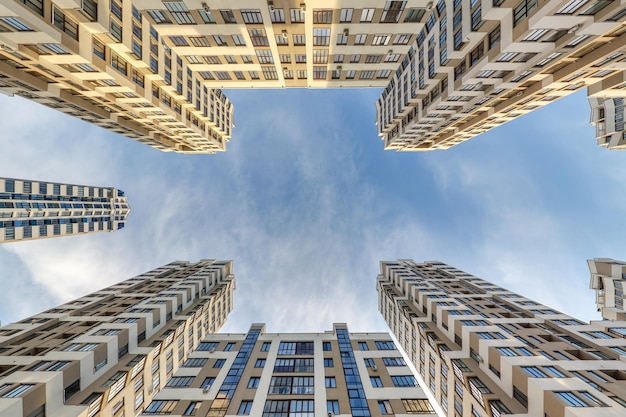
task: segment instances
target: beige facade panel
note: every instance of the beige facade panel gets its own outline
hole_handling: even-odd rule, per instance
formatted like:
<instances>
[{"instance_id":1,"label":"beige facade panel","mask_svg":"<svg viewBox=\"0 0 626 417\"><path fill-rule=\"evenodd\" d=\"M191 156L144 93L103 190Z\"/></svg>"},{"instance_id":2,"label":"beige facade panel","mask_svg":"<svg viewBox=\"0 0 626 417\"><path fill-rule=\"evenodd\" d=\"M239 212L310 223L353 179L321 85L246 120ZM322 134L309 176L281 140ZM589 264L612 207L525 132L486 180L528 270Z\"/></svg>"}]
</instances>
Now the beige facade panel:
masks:
<instances>
[{"instance_id":1,"label":"beige facade panel","mask_svg":"<svg viewBox=\"0 0 626 417\"><path fill-rule=\"evenodd\" d=\"M626 385L622 382L626 371L626 321L604 321L587 324L493 284L437 261L418 263L411 260L399 260L395 262L382 262L377 284L380 311L419 373L423 381L448 416L498 416L508 414L531 416L621 416L626 406Z\"/></svg>"},{"instance_id":2,"label":"beige facade panel","mask_svg":"<svg viewBox=\"0 0 626 417\"><path fill-rule=\"evenodd\" d=\"M80 416L84 417L134 415L141 411L194 350L205 335L219 330L232 308L234 280L231 261L203 260L197 263L174 262L21 321L0 328L0 417Z\"/></svg>"}]
</instances>

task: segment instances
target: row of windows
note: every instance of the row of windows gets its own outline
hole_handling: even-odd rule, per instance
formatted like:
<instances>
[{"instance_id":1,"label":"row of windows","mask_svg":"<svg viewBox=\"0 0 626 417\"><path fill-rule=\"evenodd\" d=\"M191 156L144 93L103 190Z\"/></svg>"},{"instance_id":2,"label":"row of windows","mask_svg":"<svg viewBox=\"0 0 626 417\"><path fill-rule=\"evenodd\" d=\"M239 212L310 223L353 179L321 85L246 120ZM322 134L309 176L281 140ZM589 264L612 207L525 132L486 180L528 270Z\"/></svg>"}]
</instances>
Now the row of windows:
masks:
<instances>
[{"instance_id":1,"label":"row of windows","mask_svg":"<svg viewBox=\"0 0 626 417\"><path fill-rule=\"evenodd\" d=\"M177 1L163 2L169 13L159 9L147 10L148 15L158 24L169 24L174 20L177 24L185 25L202 23L207 24L217 24L216 20L212 10L201 9L197 11L200 21L192 14L183 2ZM361 11L354 14L355 9L349 8L339 9L339 23L374 23L375 8L356 9ZM398 23L405 9L406 1L388 1L378 21L380 23ZM260 9L240 9L241 19L245 24L263 24L263 16ZM312 16L314 24L333 24L333 14L337 12L332 9L313 9ZM403 23L419 22L424 14L426 8L408 8ZM304 8L289 8L289 23L304 23L306 14ZM272 23L281 24L286 23L285 9L272 7L270 9L270 15ZM219 14L224 24L238 24L237 18L232 9L221 9Z\"/></svg>"}]
</instances>

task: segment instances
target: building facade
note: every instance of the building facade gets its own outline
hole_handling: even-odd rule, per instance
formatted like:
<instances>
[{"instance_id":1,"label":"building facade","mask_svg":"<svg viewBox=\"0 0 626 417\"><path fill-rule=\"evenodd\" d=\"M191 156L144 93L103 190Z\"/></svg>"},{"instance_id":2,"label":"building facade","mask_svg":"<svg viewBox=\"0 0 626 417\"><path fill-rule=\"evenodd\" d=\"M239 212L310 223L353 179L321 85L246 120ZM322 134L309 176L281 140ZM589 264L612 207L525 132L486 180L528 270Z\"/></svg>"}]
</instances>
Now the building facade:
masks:
<instances>
[{"instance_id":1,"label":"building facade","mask_svg":"<svg viewBox=\"0 0 626 417\"><path fill-rule=\"evenodd\" d=\"M196 263L174 262L21 321L0 328L0 417L78 416L82 417L136 415L196 348L205 336L220 329L232 309L232 298L235 285L231 261L202 260Z\"/></svg>"},{"instance_id":2,"label":"building facade","mask_svg":"<svg viewBox=\"0 0 626 417\"><path fill-rule=\"evenodd\" d=\"M106 231L110 232L123 228L130 211L124 192L115 188L87 186L5 178L0 178L0 243L10 242Z\"/></svg>"},{"instance_id":3,"label":"building facade","mask_svg":"<svg viewBox=\"0 0 626 417\"><path fill-rule=\"evenodd\" d=\"M600 321L587 324L529 299L440 262L417 263L411 260L399 260L395 262L382 262L377 284L380 311L429 389L448 416L499 416L507 414L543 417L586 416L624 416L626 404L626 321Z\"/></svg>"},{"instance_id":4,"label":"building facade","mask_svg":"<svg viewBox=\"0 0 626 417\"><path fill-rule=\"evenodd\" d=\"M424 16L416 30L417 36L405 58L377 102L377 121L379 134L386 149L401 151L424 151L449 148L491 129L586 87L592 108L598 107L594 101L626 97L626 25L626 2L597 0L553 0L540 2L536 0L453 1L439 0ZM598 144L610 148L621 147L624 133L622 122L613 132L598 131Z\"/></svg>"},{"instance_id":5,"label":"building facade","mask_svg":"<svg viewBox=\"0 0 626 417\"><path fill-rule=\"evenodd\" d=\"M143 411L143 417L157 414L219 416L249 415L259 417L384 416L435 415L432 407L389 335L385 333L350 333L345 324L335 324L333 330L324 333L306 334L285 333L277 334L266 333L264 324L253 324L247 334L219 334L206 336L196 350Z\"/></svg>"},{"instance_id":6,"label":"building facade","mask_svg":"<svg viewBox=\"0 0 626 417\"><path fill-rule=\"evenodd\" d=\"M623 290L626 285L626 262L616 260L607 258L598 258L587 261L591 273L590 282L590 288L595 290L596 294L596 305L604 320L617 320L622 321L626 320L626 312L624 308L624 294Z\"/></svg>"},{"instance_id":7,"label":"building facade","mask_svg":"<svg viewBox=\"0 0 626 417\"><path fill-rule=\"evenodd\" d=\"M626 132L624 129L624 98L620 97L606 98L590 97L589 102L591 109L590 123L596 127L597 145L611 149L622 149L626 148Z\"/></svg>"},{"instance_id":8,"label":"building facade","mask_svg":"<svg viewBox=\"0 0 626 417\"><path fill-rule=\"evenodd\" d=\"M385 88L377 103L378 132L387 150L416 151L448 148L587 86L590 99L601 99L626 96L625 58L626 4L625 0L504 0L464 2L460 0L364 0L356 4L348 0L243 0L234 5L220 0L8 0L0 3L0 91L30 99L165 151L188 153L213 153L225 150L234 126L232 105L221 88L323 88L372 87ZM599 144L614 149L616 139L603 134Z\"/></svg>"}]
</instances>

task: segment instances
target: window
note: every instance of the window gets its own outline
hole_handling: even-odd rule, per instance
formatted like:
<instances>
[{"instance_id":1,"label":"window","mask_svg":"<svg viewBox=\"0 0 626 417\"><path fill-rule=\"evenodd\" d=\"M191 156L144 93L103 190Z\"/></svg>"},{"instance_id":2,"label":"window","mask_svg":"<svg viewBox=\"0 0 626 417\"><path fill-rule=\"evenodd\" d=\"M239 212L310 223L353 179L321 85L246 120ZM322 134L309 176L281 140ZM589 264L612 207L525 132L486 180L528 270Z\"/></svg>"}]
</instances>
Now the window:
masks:
<instances>
[{"instance_id":1,"label":"window","mask_svg":"<svg viewBox=\"0 0 626 417\"><path fill-rule=\"evenodd\" d=\"M313 354L313 342L280 342L278 351L278 355L309 355Z\"/></svg>"},{"instance_id":2,"label":"window","mask_svg":"<svg viewBox=\"0 0 626 417\"><path fill-rule=\"evenodd\" d=\"M323 342L323 351L331 351L332 349L332 347L331 342Z\"/></svg>"},{"instance_id":3,"label":"window","mask_svg":"<svg viewBox=\"0 0 626 417\"><path fill-rule=\"evenodd\" d=\"M406 376L391 376L394 386L399 387L414 387L418 386L417 382L413 376L412 375L408 375Z\"/></svg>"},{"instance_id":4,"label":"window","mask_svg":"<svg viewBox=\"0 0 626 417\"><path fill-rule=\"evenodd\" d=\"M336 388L337 386L335 377L326 377L325 380L325 387L328 388Z\"/></svg>"},{"instance_id":5,"label":"window","mask_svg":"<svg viewBox=\"0 0 626 417\"><path fill-rule=\"evenodd\" d=\"M195 378L192 376L184 376L182 377L172 376L168 382L167 381L166 387L175 388L180 388L189 387Z\"/></svg>"},{"instance_id":6,"label":"window","mask_svg":"<svg viewBox=\"0 0 626 417\"><path fill-rule=\"evenodd\" d=\"M249 382L248 380L247 388L258 388L259 383L260 381L260 377L250 377Z\"/></svg>"},{"instance_id":7,"label":"window","mask_svg":"<svg viewBox=\"0 0 626 417\"><path fill-rule=\"evenodd\" d=\"M172 412L176 405L177 405L178 401L174 400L156 400L151 402L147 408L142 412L145 414L168 414Z\"/></svg>"},{"instance_id":8,"label":"window","mask_svg":"<svg viewBox=\"0 0 626 417\"><path fill-rule=\"evenodd\" d=\"M144 401L144 394L143 390L139 392L138 392L135 397L134 408L136 410L143 405Z\"/></svg>"},{"instance_id":9,"label":"window","mask_svg":"<svg viewBox=\"0 0 626 417\"><path fill-rule=\"evenodd\" d=\"M182 366L185 367L201 367L205 365L207 361L207 358L189 358L184 362Z\"/></svg>"},{"instance_id":10,"label":"window","mask_svg":"<svg viewBox=\"0 0 626 417\"><path fill-rule=\"evenodd\" d=\"M357 45L365 45L367 34L356 34L354 44Z\"/></svg>"},{"instance_id":11,"label":"window","mask_svg":"<svg viewBox=\"0 0 626 417\"><path fill-rule=\"evenodd\" d=\"M515 27L525 19L537 6L537 0L523 0L514 8L513 17L513 26Z\"/></svg>"},{"instance_id":12,"label":"window","mask_svg":"<svg viewBox=\"0 0 626 417\"><path fill-rule=\"evenodd\" d=\"M253 401L244 400L241 403L238 410L237 415L249 415L251 411Z\"/></svg>"},{"instance_id":13,"label":"window","mask_svg":"<svg viewBox=\"0 0 626 417\"><path fill-rule=\"evenodd\" d=\"M213 384L215 381L215 377L206 377L202 383L201 386L201 388L205 389L206 388L210 388Z\"/></svg>"},{"instance_id":14,"label":"window","mask_svg":"<svg viewBox=\"0 0 626 417\"><path fill-rule=\"evenodd\" d=\"M376 376L372 377L370 377L370 381L372 385L372 387L376 388L377 387L382 387L382 381L380 377Z\"/></svg>"},{"instance_id":15,"label":"window","mask_svg":"<svg viewBox=\"0 0 626 417\"><path fill-rule=\"evenodd\" d=\"M215 351L219 344L218 342L201 342L198 346L197 350L200 351Z\"/></svg>"},{"instance_id":16,"label":"window","mask_svg":"<svg viewBox=\"0 0 626 417\"><path fill-rule=\"evenodd\" d=\"M384 357L383 360L385 366L406 366L406 364L403 358L401 357Z\"/></svg>"},{"instance_id":17,"label":"window","mask_svg":"<svg viewBox=\"0 0 626 417\"><path fill-rule=\"evenodd\" d=\"M34 384L21 384L16 387L5 393L0 397L5 398L13 398L17 397L26 392L34 387Z\"/></svg>"},{"instance_id":18,"label":"window","mask_svg":"<svg viewBox=\"0 0 626 417\"><path fill-rule=\"evenodd\" d=\"M313 23L316 24L331 24L332 22L332 18L333 10L331 9L315 9L313 12Z\"/></svg>"},{"instance_id":19,"label":"window","mask_svg":"<svg viewBox=\"0 0 626 417\"><path fill-rule=\"evenodd\" d=\"M364 351L368 351L369 349L367 342L358 342L358 344L359 350Z\"/></svg>"},{"instance_id":20,"label":"window","mask_svg":"<svg viewBox=\"0 0 626 417\"><path fill-rule=\"evenodd\" d=\"M325 46L329 45L330 39L330 29L320 28L314 28L313 32L314 40L314 45L319 46Z\"/></svg>"},{"instance_id":21,"label":"window","mask_svg":"<svg viewBox=\"0 0 626 417\"><path fill-rule=\"evenodd\" d=\"M58 28L71 37L76 40L78 40L78 24L72 19L65 14L59 7L53 6L53 24ZM12 19L19 20L15 18L3 18L1 19L6 22L6 19ZM29 28L27 29L16 29L19 30L32 30Z\"/></svg>"},{"instance_id":22,"label":"window","mask_svg":"<svg viewBox=\"0 0 626 417\"><path fill-rule=\"evenodd\" d=\"M220 10L220 13L225 23L229 24L233 24L237 23L234 14L231 10Z\"/></svg>"},{"instance_id":23,"label":"window","mask_svg":"<svg viewBox=\"0 0 626 417\"><path fill-rule=\"evenodd\" d=\"M372 21L375 10L374 8L365 8L367 9L363 9L361 14L360 21L361 23L366 22L370 22Z\"/></svg>"},{"instance_id":24,"label":"window","mask_svg":"<svg viewBox=\"0 0 626 417\"><path fill-rule=\"evenodd\" d=\"M222 368L225 363L225 359L217 359L213 366L213 368Z\"/></svg>"},{"instance_id":25,"label":"window","mask_svg":"<svg viewBox=\"0 0 626 417\"><path fill-rule=\"evenodd\" d=\"M570 406L577 407L587 407L588 405L581 399L576 396L573 392L567 391L561 391L559 392L554 392L555 395Z\"/></svg>"},{"instance_id":26,"label":"window","mask_svg":"<svg viewBox=\"0 0 626 417\"><path fill-rule=\"evenodd\" d=\"M299 9L290 9L290 17L291 23L304 23L305 19L305 13L303 10Z\"/></svg>"},{"instance_id":27,"label":"window","mask_svg":"<svg viewBox=\"0 0 626 417\"><path fill-rule=\"evenodd\" d=\"M227 343L227 344L224 349L224 351L232 351L234 349L235 343Z\"/></svg>"},{"instance_id":28,"label":"window","mask_svg":"<svg viewBox=\"0 0 626 417\"><path fill-rule=\"evenodd\" d=\"M353 14L353 9L341 9L340 14L340 22L343 23L351 23Z\"/></svg>"},{"instance_id":29,"label":"window","mask_svg":"<svg viewBox=\"0 0 626 417\"><path fill-rule=\"evenodd\" d=\"M377 350L394 350L396 349L394 343L391 341L377 341L375 342Z\"/></svg>"},{"instance_id":30,"label":"window","mask_svg":"<svg viewBox=\"0 0 626 417\"><path fill-rule=\"evenodd\" d=\"M183 1L170 1L163 3L170 13L174 19L178 24L197 24Z\"/></svg>"},{"instance_id":31,"label":"window","mask_svg":"<svg viewBox=\"0 0 626 417\"><path fill-rule=\"evenodd\" d=\"M543 367L543 370L554 377L563 378L567 376L553 366L545 366L547 367Z\"/></svg>"},{"instance_id":32,"label":"window","mask_svg":"<svg viewBox=\"0 0 626 417\"><path fill-rule=\"evenodd\" d=\"M127 62L120 57L115 53L111 51L111 66L118 71L124 75L127 75Z\"/></svg>"},{"instance_id":33,"label":"window","mask_svg":"<svg viewBox=\"0 0 626 417\"><path fill-rule=\"evenodd\" d=\"M261 350L262 352L266 352L270 350L271 344L271 342L263 342L262 347L261 345Z\"/></svg>"},{"instance_id":34,"label":"window","mask_svg":"<svg viewBox=\"0 0 626 417\"><path fill-rule=\"evenodd\" d=\"M522 370L532 377L539 378L547 378L548 376L542 370L535 366L525 366L527 367L522 367Z\"/></svg>"},{"instance_id":35,"label":"window","mask_svg":"<svg viewBox=\"0 0 626 417\"><path fill-rule=\"evenodd\" d=\"M266 360L267 359L257 359L255 364L255 368L263 368L265 366Z\"/></svg>"},{"instance_id":36,"label":"window","mask_svg":"<svg viewBox=\"0 0 626 417\"><path fill-rule=\"evenodd\" d=\"M393 412L389 400L379 400L378 403L379 409L381 414L385 415L392 414Z\"/></svg>"},{"instance_id":37,"label":"window","mask_svg":"<svg viewBox=\"0 0 626 417\"><path fill-rule=\"evenodd\" d=\"M387 34L375 34L373 37L372 41L372 45L376 46L380 46L387 45L391 39L391 35Z\"/></svg>"},{"instance_id":38,"label":"window","mask_svg":"<svg viewBox=\"0 0 626 417\"><path fill-rule=\"evenodd\" d=\"M435 412L430 403L428 399L403 399L402 402L407 414L424 414L435 413Z\"/></svg>"},{"instance_id":39,"label":"window","mask_svg":"<svg viewBox=\"0 0 626 417\"><path fill-rule=\"evenodd\" d=\"M334 367L334 363L333 358L324 358L324 367Z\"/></svg>"},{"instance_id":40,"label":"window","mask_svg":"<svg viewBox=\"0 0 626 417\"><path fill-rule=\"evenodd\" d=\"M258 9L251 10L249 9L242 9L241 12L244 22L244 23L249 24L261 24L263 23L261 11Z\"/></svg>"},{"instance_id":41,"label":"window","mask_svg":"<svg viewBox=\"0 0 626 417\"><path fill-rule=\"evenodd\" d=\"M264 407L262 417L314 417L314 400L267 400Z\"/></svg>"}]
</instances>

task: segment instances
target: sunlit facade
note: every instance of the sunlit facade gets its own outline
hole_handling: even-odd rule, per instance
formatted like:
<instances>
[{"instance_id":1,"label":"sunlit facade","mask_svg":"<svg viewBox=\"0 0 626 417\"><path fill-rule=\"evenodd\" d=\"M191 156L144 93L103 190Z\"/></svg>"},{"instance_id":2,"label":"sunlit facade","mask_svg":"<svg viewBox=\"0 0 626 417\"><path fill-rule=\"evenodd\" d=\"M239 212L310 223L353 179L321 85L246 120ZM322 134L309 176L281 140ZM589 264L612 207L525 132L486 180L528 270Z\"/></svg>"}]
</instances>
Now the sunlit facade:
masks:
<instances>
[{"instance_id":1,"label":"sunlit facade","mask_svg":"<svg viewBox=\"0 0 626 417\"><path fill-rule=\"evenodd\" d=\"M425 151L450 148L491 129L586 87L594 108L594 100L626 97L626 80L624 74L626 67L626 3L622 1L588 0L553 0L540 2L536 0L452 1L434 1L434 7L424 15L409 53L377 102L377 116L378 132L386 149L400 151ZM612 149L623 145L623 127L605 131L598 122L598 144Z\"/></svg>"},{"instance_id":2,"label":"sunlit facade","mask_svg":"<svg viewBox=\"0 0 626 417\"><path fill-rule=\"evenodd\" d=\"M408 259L382 263L377 282L379 309L392 331L415 366L424 382L448 416L499 416L507 414L522 416L623 416L626 405L626 391L623 381L626 370L626 320L608 320L586 323L438 261L418 263Z\"/></svg>"},{"instance_id":3,"label":"sunlit facade","mask_svg":"<svg viewBox=\"0 0 626 417\"><path fill-rule=\"evenodd\" d=\"M196 263L174 262L20 321L0 327L0 417L42 417L47 416L82 417L135 415L143 409L196 348L204 337L219 330L232 310L235 284L231 261L202 260Z\"/></svg>"},{"instance_id":4,"label":"sunlit facade","mask_svg":"<svg viewBox=\"0 0 626 417\"><path fill-rule=\"evenodd\" d=\"M198 347L144 410L142 416L159 414L190 415L218 417L240 415L263 417L288 417L345 416L378 417L389 415L406 417L417 414L435 416L433 409L388 333L351 333L345 324L335 324L332 331L321 333L266 333L264 324L252 324L247 334L208 334Z\"/></svg>"}]
</instances>

